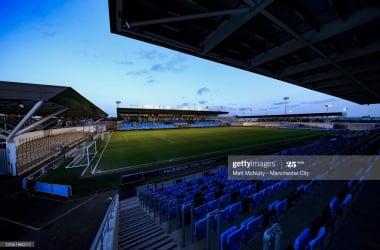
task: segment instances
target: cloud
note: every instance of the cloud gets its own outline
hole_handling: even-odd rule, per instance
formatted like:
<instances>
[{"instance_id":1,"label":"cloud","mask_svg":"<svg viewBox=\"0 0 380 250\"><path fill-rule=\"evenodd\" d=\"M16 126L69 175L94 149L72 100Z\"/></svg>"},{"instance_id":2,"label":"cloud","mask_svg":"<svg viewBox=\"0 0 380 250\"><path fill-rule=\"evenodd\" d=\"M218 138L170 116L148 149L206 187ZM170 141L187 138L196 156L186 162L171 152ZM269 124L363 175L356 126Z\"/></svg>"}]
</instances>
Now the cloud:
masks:
<instances>
[{"instance_id":1,"label":"cloud","mask_svg":"<svg viewBox=\"0 0 380 250\"><path fill-rule=\"evenodd\" d=\"M139 70L137 71L130 71L126 73L126 75L139 76L144 76L148 74L149 72L146 70Z\"/></svg>"},{"instance_id":2,"label":"cloud","mask_svg":"<svg viewBox=\"0 0 380 250\"><path fill-rule=\"evenodd\" d=\"M209 92L211 90L206 87L203 87L197 90L197 95L201 96L202 95L205 93Z\"/></svg>"},{"instance_id":3,"label":"cloud","mask_svg":"<svg viewBox=\"0 0 380 250\"><path fill-rule=\"evenodd\" d=\"M154 79L150 79L146 82L149 83L156 83L160 81Z\"/></svg>"},{"instance_id":4,"label":"cloud","mask_svg":"<svg viewBox=\"0 0 380 250\"><path fill-rule=\"evenodd\" d=\"M161 64L155 64L151 66L150 70L155 71L163 71L165 70L165 66Z\"/></svg>"},{"instance_id":5,"label":"cloud","mask_svg":"<svg viewBox=\"0 0 380 250\"><path fill-rule=\"evenodd\" d=\"M187 102L185 102L181 104L181 106L186 107L186 106L190 106L191 104Z\"/></svg>"},{"instance_id":6,"label":"cloud","mask_svg":"<svg viewBox=\"0 0 380 250\"><path fill-rule=\"evenodd\" d=\"M136 53L144 59L149 60L153 60L167 58L167 55L159 52L155 50L148 50L150 51L145 50L141 50Z\"/></svg>"},{"instance_id":7,"label":"cloud","mask_svg":"<svg viewBox=\"0 0 380 250\"><path fill-rule=\"evenodd\" d=\"M197 103L201 104L203 105L208 103L207 102L206 100L202 100Z\"/></svg>"},{"instance_id":8,"label":"cloud","mask_svg":"<svg viewBox=\"0 0 380 250\"><path fill-rule=\"evenodd\" d=\"M183 58L177 58L174 58L164 63L160 63L154 64L151 66L150 70L159 72L170 71L176 72L181 71L182 71L187 68L187 65L184 64L184 62Z\"/></svg>"}]
</instances>

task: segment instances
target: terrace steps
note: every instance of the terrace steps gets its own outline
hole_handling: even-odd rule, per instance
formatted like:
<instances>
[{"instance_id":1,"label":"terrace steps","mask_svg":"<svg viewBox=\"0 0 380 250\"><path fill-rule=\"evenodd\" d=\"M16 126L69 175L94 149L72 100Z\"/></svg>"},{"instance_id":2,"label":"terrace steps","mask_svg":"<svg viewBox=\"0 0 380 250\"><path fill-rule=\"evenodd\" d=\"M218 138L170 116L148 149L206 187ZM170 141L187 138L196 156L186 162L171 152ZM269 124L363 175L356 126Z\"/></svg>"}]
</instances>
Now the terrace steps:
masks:
<instances>
[{"instance_id":1,"label":"terrace steps","mask_svg":"<svg viewBox=\"0 0 380 250\"><path fill-rule=\"evenodd\" d=\"M139 207L137 196L132 198L126 199L120 201L119 222L119 249L179 249L178 245L173 241L151 217L148 213Z\"/></svg>"}]
</instances>

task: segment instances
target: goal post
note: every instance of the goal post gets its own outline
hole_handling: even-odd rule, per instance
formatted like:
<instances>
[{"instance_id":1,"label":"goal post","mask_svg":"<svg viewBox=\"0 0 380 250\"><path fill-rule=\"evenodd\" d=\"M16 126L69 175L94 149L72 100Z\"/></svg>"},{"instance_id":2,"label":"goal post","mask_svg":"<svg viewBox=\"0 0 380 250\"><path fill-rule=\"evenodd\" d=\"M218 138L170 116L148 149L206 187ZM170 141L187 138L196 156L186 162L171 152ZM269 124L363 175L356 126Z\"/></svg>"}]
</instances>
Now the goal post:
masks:
<instances>
[{"instance_id":1,"label":"goal post","mask_svg":"<svg viewBox=\"0 0 380 250\"><path fill-rule=\"evenodd\" d=\"M96 140L93 140L93 141L81 143L78 147L74 149L72 153L73 159L66 167L67 168L72 168L83 167L83 166L87 167L91 164L95 157L97 153L97 144Z\"/></svg>"}]
</instances>

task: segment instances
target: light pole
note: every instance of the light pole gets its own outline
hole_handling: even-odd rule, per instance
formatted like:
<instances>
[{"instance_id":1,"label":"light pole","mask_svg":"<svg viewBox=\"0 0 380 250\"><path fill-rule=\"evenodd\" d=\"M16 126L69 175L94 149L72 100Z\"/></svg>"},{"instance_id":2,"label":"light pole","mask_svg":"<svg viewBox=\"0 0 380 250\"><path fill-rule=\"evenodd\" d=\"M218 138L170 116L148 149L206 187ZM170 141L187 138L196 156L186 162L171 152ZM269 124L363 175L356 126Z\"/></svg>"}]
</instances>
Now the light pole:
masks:
<instances>
[{"instance_id":1,"label":"light pole","mask_svg":"<svg viewBox=\"0 0 380 250\"><path fill-rule=\"evenodd\" d=\"M326 116L327 124L329 122L328 117L328 112L329 108L333 105L328 104L325 104L324 106L326 109Z\"/></svg>"},{"instance_id":2,"label":"light pole","mask_svg":"<svg viewBox=\"0 0 380 250\"><path fill-rule=\"evenodd\" d=\"M122 101L116 101L117 107L118 109L119 107L119 106L121 102Z\"/></svg>"},{"instance_id":3,"label":"light pole","mask_svg":"<svg viewBox=\"0 0 380 250\"><path fill-rule=\"evenodd\" d=\"M286 116L287 112L287 102L289 99L289 97L284 97L283 99L285 102L285 113L284 113Z\"/></svg>"},{"instance_id":4,"label":"light pole","mask_svg":"<svg viewBox=\"0 0 380 250\"><path fill-rule=\"evenodd\" d=\"M333 106L329 104L325 104L324 106L326 109L326 113L328 113L329 108Z\"/></svg>"},{"instance_id":5,"label":"light pole","mask_svg":"<svg viewBox=\"0 0 380 250\"><path fill-rule=\"evenodd\" d=\"M343 116L346 117L347 117L347 114L348 108L343 108Z\"/></svg>"}]
</instances>

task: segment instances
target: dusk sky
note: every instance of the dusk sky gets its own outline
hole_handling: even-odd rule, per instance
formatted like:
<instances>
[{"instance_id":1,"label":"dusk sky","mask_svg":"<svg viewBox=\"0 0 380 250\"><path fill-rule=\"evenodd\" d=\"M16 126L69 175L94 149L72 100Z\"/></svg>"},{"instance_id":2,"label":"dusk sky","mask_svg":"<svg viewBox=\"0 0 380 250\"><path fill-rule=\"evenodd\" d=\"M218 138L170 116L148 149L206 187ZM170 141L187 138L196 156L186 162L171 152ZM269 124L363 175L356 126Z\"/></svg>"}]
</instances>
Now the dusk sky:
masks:
<instances>
[{"instance_id":1,"label":"dusk sky","mask_svg":"<svg viewBox=\"0 0 380 250\"><path fill-rule=\"evenodd\" d=\"M330 112L341 112L344 108L348 108L348 116L358 116L369 115L380 118L380 105L360 105L334 97L234 68L110 33L108 9L108 0L17 0L1 0L0 17L0 80L30 83L70 86L111 116L116 116L116 101L121 100L120 107L177 108L218 110L222 108L231 114L245 115L284 114L283 97L288 96L288 112L299 113L326 112L325 104L331 104Z\"/></svg>"}]
</instances>

